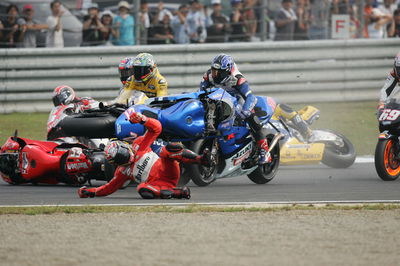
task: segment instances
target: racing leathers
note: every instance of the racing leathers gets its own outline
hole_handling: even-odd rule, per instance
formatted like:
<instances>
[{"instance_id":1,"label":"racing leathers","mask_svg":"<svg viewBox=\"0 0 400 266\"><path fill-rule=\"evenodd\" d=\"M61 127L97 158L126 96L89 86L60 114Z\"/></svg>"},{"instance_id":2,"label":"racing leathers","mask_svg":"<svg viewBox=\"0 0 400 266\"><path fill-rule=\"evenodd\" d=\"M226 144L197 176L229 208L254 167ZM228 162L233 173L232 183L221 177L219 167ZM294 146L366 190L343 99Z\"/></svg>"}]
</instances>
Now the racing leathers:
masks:
<instances>
[{"instance_id":1,"label":"racing leathers","mask_svg":"<svg viewBox=\"0 0 400 266\"><path fill-rule=\"evenodd\" d=\"M190 198L190 191L187 187L179 188L176 187L180 176L180 171L179 162L190 163L199 163L206 164L204 160L204 156L200 156L191 151L186 149L180 143L171 143L163 147L159 155L153 152L150 146L162 131L161 123L157 120L145 117L141 122L146 128L147 132L133 141L132 146L133 154L130 159L128 164L118 166L114 174L114 178L108 183L97 188L89 188L83 187L78 191L79 197L91 197L106 196L114 192L124 184L127 180L132 179L138 182L137 190L142 197L147 199L156 198ZM137 114L133 113L130 117ZM131 123L133 118L130 118Z\"/></svg>"},{"instance_id":2,"label":"racing leathers","mask_svg":"<svg viewBox=\"0 0 400 266\"><path fill-rule=\"evenodd\" d=\"M380 99L378 107L378 109L382 109L384 106L384 102L392 95L394 95L398 93L399 91L399 77L396 75L394 70L388 74L388 75L384 85L381 89L380 92Z\"/></svg>"},{"instance_id":3,"label":"racing leathers","mask_svg":"<svg viewBox=\"0 0 400 266\"><path fill-rule=\"evenodd\" d=\"M268 143L266 139L266 134L258 118L254 113L254 108L257 102L257 99L251 91L249 84L243 75L239 72L238 68L235 64L232 72L230 78L225 80L224 84L217 84L214 80L212 74L212 69L210 69L203 75L203 79L200 85L200 89L206 89L215 86L223 89L238 100L238 105L236 109L236 114L247 122L256 141L260 150L260 158L259 163L262 164L271 161L271 157L269 153Z\"/></svg>"},{"instance_id":4,"label":"racing leathers","mask_svg":"<svg viewBox=\"0 0 400 266\"><path fill-rule=\"evenodd\" d=\"M146 94L147 97L158 97L167 95L168 91L168 85L166 80L159 72L158 68L155 68L155 73L153 77L146 81L136 81L134 76L130 76L127 80L121 91L119 95L113 102L121 104L127 104L127 102L132 95L134 90L140 91Z\"/></svg>"},{"instance_id":5,"label":"racing leathers","mask_svg":"<svg viewBox=\"0 0 400 266\"><path fill-rule=\"evenodd\" d=\"M283 117L284 119L289 120L291 121L294 128L298 130L306 142L312 135L312 130L310 129L308 125L298 113L299 112L295 111L290 105L279 103L276 107L274 111L275 115L279 117Z\"/></svg>"}]
</instances>

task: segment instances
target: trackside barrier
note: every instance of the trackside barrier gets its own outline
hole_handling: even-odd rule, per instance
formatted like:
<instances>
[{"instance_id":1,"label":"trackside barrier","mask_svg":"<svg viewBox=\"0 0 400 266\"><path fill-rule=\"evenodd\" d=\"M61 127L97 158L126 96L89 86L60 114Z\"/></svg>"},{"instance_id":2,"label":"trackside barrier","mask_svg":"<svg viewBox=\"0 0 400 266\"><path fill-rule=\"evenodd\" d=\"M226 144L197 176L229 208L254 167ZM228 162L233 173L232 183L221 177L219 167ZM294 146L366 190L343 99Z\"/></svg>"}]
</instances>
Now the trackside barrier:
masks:
<instances>
[{"instance_id":1,"label":"trackside barrier","mask_svg":"<svg viewBox=\"0 0 400 266\"><path fill-rule=\"evenodd\" d=\"M135 46L129 47L89 47L54 49L45 48L27 49L0 49L0 113L49 111L51 107L51 92L57 86L63 84L71 85L80 96L91 96L100 100L109 100L117 95L120 85L117 68L120 59L143 52L148 52L153 54L161 72L168 81L170 93L176 93L196 90L204 72L208 69L212 58L219 53L227 53L234 57L241 71L247 78L255 94L272 96L283 102L300 102L373 100L378 98L379 92L387 74L392 67L394 55L400 50L400 39L387 39L385 40L335 40L283 42L237 43L212 44Z\"/></svg>"}]
</instances>

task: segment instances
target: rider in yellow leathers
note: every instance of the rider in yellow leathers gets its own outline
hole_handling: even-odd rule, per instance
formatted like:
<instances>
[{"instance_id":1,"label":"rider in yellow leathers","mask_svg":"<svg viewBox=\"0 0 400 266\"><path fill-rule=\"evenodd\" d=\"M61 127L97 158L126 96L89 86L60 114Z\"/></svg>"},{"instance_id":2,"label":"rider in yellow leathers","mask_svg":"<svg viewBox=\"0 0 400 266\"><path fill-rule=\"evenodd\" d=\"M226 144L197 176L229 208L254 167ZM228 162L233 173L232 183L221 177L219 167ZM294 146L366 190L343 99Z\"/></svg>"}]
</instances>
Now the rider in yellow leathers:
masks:
<instances>
[{"instance_id":1,"label":"rider in yellow leathers","mask_svg":"<svg viewBox=\"0 0 400 266\"><path fill-rule=\"evenodd\" d=\"M133 75L128 78L121 91L118 97L113 101L121 104L126 104L129 99L132 95L135 90L145 93L147 97L158 97L167 95L168 91L168 85L165 78L160 74L156 64L152 55L148 53L140 53L134 58L133 63Z\"/></svg>"}]
</instances>

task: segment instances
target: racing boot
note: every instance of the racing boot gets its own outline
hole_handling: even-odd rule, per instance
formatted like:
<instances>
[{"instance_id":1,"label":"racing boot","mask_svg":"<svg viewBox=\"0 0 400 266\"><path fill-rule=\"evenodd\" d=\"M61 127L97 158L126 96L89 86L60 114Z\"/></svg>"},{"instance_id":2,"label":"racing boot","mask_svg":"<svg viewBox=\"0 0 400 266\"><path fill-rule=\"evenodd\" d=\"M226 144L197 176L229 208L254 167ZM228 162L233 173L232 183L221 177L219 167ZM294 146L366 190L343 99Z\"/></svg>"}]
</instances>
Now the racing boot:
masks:
<instances>
[{"instance_id":1,"label":"racing boot","mask_svg":"<svg viewBox=\"0 0 400 266\"><path fill-rule=\"evenodd\" d=\"M183 186L185 187L179 188L178 187L173 189L174 191L172 197L175 198L180 199L184 198L186 199L190 199L191 195L191 193L189 187Z\"/></svg>"},{"instance_id":2,"label":"racing boot","mask_svg":"<svg viewBox=\"0 0 400 266\"><path fill-rule=\"evenodd\" d=\"M302 137L303 137L305 141L308 141L309 139L312 135L312 131L309 127L307 123L303 120L299 114L296 114L291 120L296 130L297 129L300 133Z\"/></svg>"},{"instance_id":3,"label":"racing boot","mask_svg":"<svg viewBox=\"0 0 400 266\"><path fill-rule=\"evenodd\" d=\"M259 150L260 152L258 164L263 165L263 164L271 162L272 160L269 150L268 142L265 138L257 142L257 144L260 150Z\"/></svg>"},{"instance_id":4,"label":"racing boot","mask_svg":"<svg viewBox=\"0 0 400 266\"><path fill-rule=\"evenodd\" d=\"M208 167L211 166L211 154L208 148L204 150L202 155L198 155L198 154L188 149L184 148L184 146L180 143L170 143L165 146L165 148L168 153L170 158L177 160L184 163L191 163L200 164Z\"/></svg>"}]
</instances>

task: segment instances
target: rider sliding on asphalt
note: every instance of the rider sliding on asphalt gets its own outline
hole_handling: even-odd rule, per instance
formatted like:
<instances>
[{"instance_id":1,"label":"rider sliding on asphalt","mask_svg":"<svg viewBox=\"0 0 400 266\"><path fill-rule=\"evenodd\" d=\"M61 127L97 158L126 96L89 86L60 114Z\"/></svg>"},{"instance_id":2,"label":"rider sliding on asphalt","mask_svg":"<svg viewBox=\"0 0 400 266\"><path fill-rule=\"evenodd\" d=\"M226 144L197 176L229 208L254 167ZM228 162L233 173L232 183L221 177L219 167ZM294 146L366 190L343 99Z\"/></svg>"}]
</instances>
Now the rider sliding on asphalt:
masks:
<instances>
[{"instance_id":1,"label":"rider sliding on asphalt","mask_svg":"<svg viewBox=\"0 0 400 266\"><path fill-rule=\"evenodd\" d=\"M113 178L110 182L97 188L91 188L83 187L78 190L78 193L81 198L106 196L114 192L124 184L128 179L133 179L140 183L137 188L138 193L145 199L149 199L160 198L164 199L175 198L190 198L190 190L188 187L176 188L180 175L180 168L178 162L191 163L195 163L210 166L208 150L200 156L193 152L184 148L182 144L176 143L170 143L162 148L161 152L158 155L153 152L150 146L162 131L161 123L155 119L149 118L139 113L132 112L129 116L130 123L142 123L147 129L145 134L135 139L131 145L121 141L114 141L107 145L105 151L107 160L118 165Z\"/></svg>"}]
</instances>

